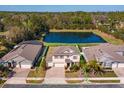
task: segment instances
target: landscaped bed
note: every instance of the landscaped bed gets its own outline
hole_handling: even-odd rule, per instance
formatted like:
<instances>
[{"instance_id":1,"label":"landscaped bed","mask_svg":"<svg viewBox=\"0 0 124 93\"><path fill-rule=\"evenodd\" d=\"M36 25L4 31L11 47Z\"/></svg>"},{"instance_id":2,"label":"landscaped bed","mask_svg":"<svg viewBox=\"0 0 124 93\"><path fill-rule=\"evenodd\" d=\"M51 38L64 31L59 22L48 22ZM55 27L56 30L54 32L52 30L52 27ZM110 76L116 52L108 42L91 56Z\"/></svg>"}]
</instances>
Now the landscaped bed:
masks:
<instances>
[{"instance_id":1,"label":"landscaped bed","mask_svg":"<svg viewBox=\"0 0 124 93\"><path fill-rule=\"evenodd\" d=\"M93 75L89 73L88 76L89 77L117 77L117 76L114 71L106 71L102 74L99 74Z\"/></svg>"},{"instance_id":2,"label":"landscaped bed","mask_svg":"<svg viewBox=\"0 0 124 93\"><path fill-rule=\"evenodd\" d=\"M0 87L2 87L2 86L5 82L5 80L0 80Z\"/></svg>"}]
</instances>

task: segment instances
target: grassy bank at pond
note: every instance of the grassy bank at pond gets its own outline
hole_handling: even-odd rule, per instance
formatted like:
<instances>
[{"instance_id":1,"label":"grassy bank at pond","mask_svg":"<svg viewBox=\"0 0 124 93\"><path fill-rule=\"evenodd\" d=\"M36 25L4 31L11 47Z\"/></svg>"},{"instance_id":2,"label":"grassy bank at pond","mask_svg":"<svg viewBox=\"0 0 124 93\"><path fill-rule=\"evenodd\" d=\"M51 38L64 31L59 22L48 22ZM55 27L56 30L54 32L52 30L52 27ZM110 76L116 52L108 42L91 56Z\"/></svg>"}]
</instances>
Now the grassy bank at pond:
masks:
<instances>
[{"instance_id":1,"label":"grassy bank at pond","mask_svg":"<svg viewBox=\"0 0 124 93\"><path fill-rule=\"evenodd\" d=\"M111 35L109 35L105 33L98 30L89 30L91 29L87 30L77 30L79 29L75 30L73 30L69 29L71 30L66 29L60 30L55 29L51 29L50 32L92 32L97 35L101 37L106 41L109 43L116 44L116 45L120 44L124 44L124 42L121 40L116 38Z\"/></svg>"},{"instance_id":2,"label":"grassy bank at pond","mask_svg":"<svg viewBox=\"0 0 124 93\"><path fill-rule=\"evenodd\" d=\"M44 45L47 46L74 46L78 45L83 47L84 45L84 47L88 46L92 46L100 44L101 43L50 43L44 42Z\"/></svg>"},{"instance_id":3,"label":"grassy bank at pond","mask_svg":"<svg viewBox=\"0 0 124 93\"><path fill-rule=\"evenodd\" d=\"M106 41L109 43L111 43L116 45L120 44L124 44L124 42L120 39L118 39L114 37L111 35L109 35L100 31L96 30L97 31L93 31L93 33L100 36Z\"/></svg>"},{"instance_id":4,"label":"grassy bank at pond","mask_svg":"<svg viewBox=\"0 0 124 93\"><path fill-rule=\"evenodd\" d=\"M89 30L91 29L87 30L88 29L84 30L74 29L76 30L70 29L65 29L59 30L55 29L51 29L50 32L86 32L97 31L95 30Z\"/></svg>"}]
</instances>

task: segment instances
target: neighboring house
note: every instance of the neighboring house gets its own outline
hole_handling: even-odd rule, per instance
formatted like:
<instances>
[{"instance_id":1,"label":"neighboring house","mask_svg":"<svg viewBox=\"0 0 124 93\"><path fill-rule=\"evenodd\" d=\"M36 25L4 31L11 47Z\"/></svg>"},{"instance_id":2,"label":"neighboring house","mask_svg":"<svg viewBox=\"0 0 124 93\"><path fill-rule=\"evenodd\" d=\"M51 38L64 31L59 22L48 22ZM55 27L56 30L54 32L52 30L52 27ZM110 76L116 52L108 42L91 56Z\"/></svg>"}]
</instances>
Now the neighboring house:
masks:
<instances>
[{"instance_id":1,"label":"neighboring house","mask_svg":"<svg viewBox=\"0 0 124 93\"><path fill-rule=\"evenodd\" d=\"M105 44L101 44L96 46L86 47L82 47L82 52L87 62L94 60L97 60L103 67L108 68L113 68L124 67L124 45L114 45L107 43L103 43Z\"/></svg>"},{"instance_id":2,"label":"neighboring house","mask_svg":"<svg viewBox=\"0 0 124 93\"><path fill-rule=\"evenodd\" d=\"M52 54L50 54L52 55L46 58L47 66L50 67L65 67L65 66L69 67L73 64L78 64L80 60L80 54L78 50L75 46L59 46L54 49Z\"/></svg>"},{"instance_id":3,"label":"neighboring house","mask_svg":"<svg viewBox=\"0 0 124 93\"><path fill-rule=\"evenodd\" d=\"M2 58L3 61L5 62L12 63L9 65L14 66L21 68L29 68L33 67L36 63L38 59L42 49L42 45L43 47L42 43L35 41L26 41L22 42L15 46L13 50L12 50L7 54L3 57Z\"/></svg>"}]
</instances>

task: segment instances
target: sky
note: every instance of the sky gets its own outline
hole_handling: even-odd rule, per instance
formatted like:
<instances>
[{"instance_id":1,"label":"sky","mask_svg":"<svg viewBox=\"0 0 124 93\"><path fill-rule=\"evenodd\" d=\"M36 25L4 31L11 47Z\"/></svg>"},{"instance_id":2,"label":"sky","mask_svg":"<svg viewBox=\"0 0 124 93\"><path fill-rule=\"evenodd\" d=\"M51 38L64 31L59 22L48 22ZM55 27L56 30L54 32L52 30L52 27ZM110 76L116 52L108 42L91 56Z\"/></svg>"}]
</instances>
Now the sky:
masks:
<instances>
[{"instance_id":1,"label":"sky","mask_svg":"<svg viewBox=\"0 0 124 93\"><path fill-rule=\"evenodd\" d=\"M72 12L76 11L80 11L93 12L101 11L101 12L116 11L124 11L124 5L0 5L0 11L17 11L18 13L18 11L22 12L20 11L27 12L68 12L72 11Z\"/></svg>"}]
</instances>

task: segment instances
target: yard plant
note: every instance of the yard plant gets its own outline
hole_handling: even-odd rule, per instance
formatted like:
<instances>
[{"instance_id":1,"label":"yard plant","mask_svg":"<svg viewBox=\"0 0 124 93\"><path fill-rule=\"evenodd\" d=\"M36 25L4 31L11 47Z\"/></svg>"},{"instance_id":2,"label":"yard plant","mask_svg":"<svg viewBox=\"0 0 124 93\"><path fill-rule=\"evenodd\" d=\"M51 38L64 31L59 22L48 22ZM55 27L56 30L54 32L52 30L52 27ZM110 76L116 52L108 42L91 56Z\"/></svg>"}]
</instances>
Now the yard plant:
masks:
<instances>
[{"instance_id":1,"label":"yard plant","mask_svg":"<svg viewBox=\"0 0 124 93\"><path fill-rule=\"evenodd\" d=\"M0 65L0 77L8 77L9 73L13 70L11 70L9 68L2 65Z\"/></svg>"}]
</instances>

